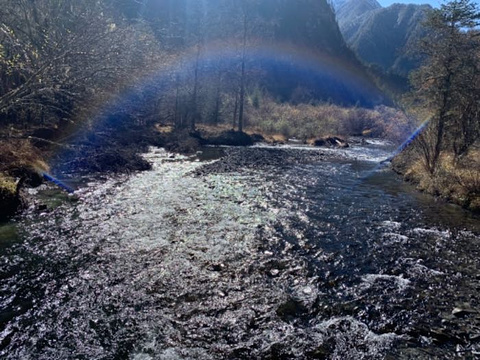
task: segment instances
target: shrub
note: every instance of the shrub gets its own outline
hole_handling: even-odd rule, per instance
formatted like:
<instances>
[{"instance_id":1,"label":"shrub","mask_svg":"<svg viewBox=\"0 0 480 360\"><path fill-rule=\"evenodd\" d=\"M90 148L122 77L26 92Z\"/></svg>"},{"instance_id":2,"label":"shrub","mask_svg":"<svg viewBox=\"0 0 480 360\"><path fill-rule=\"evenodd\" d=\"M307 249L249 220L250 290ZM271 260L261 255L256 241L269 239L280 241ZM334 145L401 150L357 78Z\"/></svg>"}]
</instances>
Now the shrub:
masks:
<instances>
[{"instance_id":1,"label":"shrub","mask_svg":"<svg viewBox=\"0 0 480 360\"><path fill-rule=\"evenodd\" d=\"M45 161L40 155L38 150L27 140L13 139L15 140L5 140L0 143L0 154L2 154L0 162L0 172L4 174L4 176L16 178L23 178L28 183L32 185L37 185L42 182L41 178L42 172L48 172L49 168Z\"/></svg>"},{"instance_id":2,"label":"shrub","mask_svg":"<svg viewBox=\"0 0 480 360\"><path fill-rule=\"evenodd\" d=\"M310 139L330 135L384 137L399 143L403 142L415 129L413 122L401 111L383 106L373 109L355 108L345 108L330 104L299 104L279 103L265 96L258 108L251 106L246 108L250 126L265 134L279 133L287 137L293 137L301 139Z\"/></svg>"},{"instance_id":3,"label":"shrub","mask_svg":"<svg viewBox=\"0 0 480 360\"><path fill-rule=\"evenodd\" d=\"M480 196L480 151L472 151L469 156L462 159L458 164L458 168L455 174L455 178L458 184L462 187L464 191L471 195L475 195Z\"/></svg>"}]
</instances>

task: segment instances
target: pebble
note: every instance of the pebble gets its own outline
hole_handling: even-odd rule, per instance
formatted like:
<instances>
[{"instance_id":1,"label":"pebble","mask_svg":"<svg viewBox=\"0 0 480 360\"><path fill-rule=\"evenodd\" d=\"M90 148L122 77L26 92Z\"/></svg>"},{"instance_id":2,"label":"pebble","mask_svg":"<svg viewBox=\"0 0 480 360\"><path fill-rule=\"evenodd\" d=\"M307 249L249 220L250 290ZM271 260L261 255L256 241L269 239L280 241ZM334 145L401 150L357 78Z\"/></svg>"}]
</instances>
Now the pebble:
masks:
<instances>
[{"instance_id":1,"label":"pebble","mask_svg":"<svg viewBox=\"0 0 480 360\"><path fill-rule=\"evenodd\" d=\"M308 295L312 293L313 291L311 287L309 286L308 286L303 289L303 293Z\"/></svg>"},{"instance_id":2,"label":"pebble","mask_svg":"<svg viewBox=\"0 0 480 360\"><path fill-rule=\"evenodd\" d=\"M459 308L457 307L452 310L452 315L456 316L457 317L461 317L465 316L469 314L475 313L475 311L474 310Z\"/></svg>"},{"instance_id":3,"label":"pebble","mask_svg":"<svg viewBox=\"0 0 480 360\"><path fill-rule=\"evenodd\" d=\"M478 334L471 334L469 335L469 339L472 341L480 341L480 333L476 333Z\"/></svg>"}]
</instances>

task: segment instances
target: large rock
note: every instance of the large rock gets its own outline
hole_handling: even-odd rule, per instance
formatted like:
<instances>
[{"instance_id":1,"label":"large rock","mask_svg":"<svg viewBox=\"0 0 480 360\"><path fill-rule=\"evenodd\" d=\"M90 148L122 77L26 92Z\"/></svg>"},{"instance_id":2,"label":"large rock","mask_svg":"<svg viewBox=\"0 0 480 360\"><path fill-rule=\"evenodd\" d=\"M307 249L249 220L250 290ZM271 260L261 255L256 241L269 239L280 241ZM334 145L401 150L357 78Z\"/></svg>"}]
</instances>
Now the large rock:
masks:
<instances>
[{"instance_id":1,"label":"large rock","mask_svg":"<svg viewBox=\"0 0 480 360\"><path fill-rule=\"evenodd\" d=\"M313 145L319 147L331 147L344 148L348 148L349 144L344 140L338 137L332 136L328 137L321 138L314 140Z\"/></svg>"},{"instance_id":2,"label":"large rock","mask_svg":"<svg viewBox=\"0 0 480 360\"><path fill-rule=\"evenodd\" d=\"M0 174L0 221L5 221L12 216L18 211L22 204L22 202L19 191L21 184L17 182L13 179Z\"/></svg>"},{"instance_id":3,"label":"large rock","mask_svg":"<svg viewBox=\"0 0 480 360\"><path fill-rule=\"evenodd\" d=\"M205 139L206 144L211 145L216 145L237 146L250 146L254 144L254 139L253 137L243 132L231 130L221 132L221 133L215 136Z\"/></svg>"}]
</instances>

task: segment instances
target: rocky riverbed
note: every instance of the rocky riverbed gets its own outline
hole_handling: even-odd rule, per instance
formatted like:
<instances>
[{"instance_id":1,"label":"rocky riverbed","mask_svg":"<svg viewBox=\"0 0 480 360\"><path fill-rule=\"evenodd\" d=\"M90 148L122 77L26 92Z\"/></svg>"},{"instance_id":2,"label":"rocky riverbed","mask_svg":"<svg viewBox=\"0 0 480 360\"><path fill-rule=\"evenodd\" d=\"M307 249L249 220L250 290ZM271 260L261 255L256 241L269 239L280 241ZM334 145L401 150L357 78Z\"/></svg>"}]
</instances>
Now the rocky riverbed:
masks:
<instances>
[{"instance_id":1,"label":"rocky riverbed","mask_svg":"<svg viewBox=\"0 0 480 360\"><path fill-rule=\"evenodd\" d=\"M144 157L153 165L152 171L87 182L75 192L80 201L65 201L50 207L33 210L14 224L15 241L7 241L11 230L2 237L0 281L0 357L8 359L47 359L58 358L103 359L390 359L474 358L480 350L479 279L480 220L459 209L414 192L387 169L378 166L379 159L389 157L389 146L380 141L341 150L313 149L300 146L206 149L200 158L212 158L218 150L225 154L220 159L204 162L154 149Z\"/></svg>"}]
</instances>

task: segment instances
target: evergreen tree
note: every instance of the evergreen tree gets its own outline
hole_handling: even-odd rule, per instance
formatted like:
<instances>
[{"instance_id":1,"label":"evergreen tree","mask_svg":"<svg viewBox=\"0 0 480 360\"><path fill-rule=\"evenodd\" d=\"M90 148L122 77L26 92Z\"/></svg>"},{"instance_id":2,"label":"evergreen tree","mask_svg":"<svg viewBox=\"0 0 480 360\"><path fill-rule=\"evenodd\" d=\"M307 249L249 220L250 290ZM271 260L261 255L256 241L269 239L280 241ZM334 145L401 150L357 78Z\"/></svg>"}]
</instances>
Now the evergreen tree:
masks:
<instances>
[{"instance_id":1,"label":"evergreen tree","mask_svg":"<svg viewBox=\"0 0 480 360\"><path fill-rule=\"evenodd\" d=\"M433 174L437 167L441 152L447 149L457 149L457 156L465 152L475 139L479 136L478 129L468 126L474 116L478 116L478 102L473 98L479 90L478 78L479 74L478 47L478 33L474 30L479 24L480 15L474 2L470 0L455 0L445 4L431 12L425 25L430 30L427 37L423 39L420 45L422 51L426 58L424 65L412 78L415 94L420 101L420 105L429 108L431 115L431 120L425 131L418 137L417 144L423 157L427 171ZM461 131L462 126L469 128Z\"/></svg>"}]
</instances>

